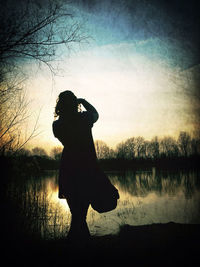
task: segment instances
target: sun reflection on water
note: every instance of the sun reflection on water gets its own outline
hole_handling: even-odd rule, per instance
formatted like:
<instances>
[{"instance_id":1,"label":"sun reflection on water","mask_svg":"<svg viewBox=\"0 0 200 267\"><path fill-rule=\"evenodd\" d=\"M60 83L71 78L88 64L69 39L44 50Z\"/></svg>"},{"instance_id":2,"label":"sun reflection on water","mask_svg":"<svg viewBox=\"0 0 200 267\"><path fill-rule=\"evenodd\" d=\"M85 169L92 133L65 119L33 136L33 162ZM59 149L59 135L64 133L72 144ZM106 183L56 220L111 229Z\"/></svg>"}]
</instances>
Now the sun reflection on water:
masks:
<instances>
[{"instance_id":1,"label":"sun reflection on water","mask_svg":"<svg viewBox=\"0 0 200 267\"><path fill-rule=\"evenodd\" d=\"M62 199L58 198L58 188L57 190L51 193L51 202L53 202L55 206L58 205L62 208L63 212L69 211L69 207L67 203L66 199Z\"/></svg>"},{"instance_id":2,"label":"sun reflection on water","mask_svg":"<svg viewBox=\"0 0 200 267\"><path fill-rule=\"evenodd\" d=\"M113 234L117 232L122 224L141 225L156 223L165 223L171 221L179 223L200 223L200 215L198 207L200 200L198 184L196 184L196 175L191 175L184 184L186 178L182 174L178 177L161 178L157 179L150 173L143 173L142 175L138 174L129 174L123 177L118 174L114 176L110 177L114 185L118 188L120 195L117 208L110 212L100 214L94 210L90 206L88 211L87 220L90 231L92 235L98 235ZM39 204L42 209L46 210L46 236L60 236L58 237L66 236L69 229L71 214L66 199L58 199L58 187L57 178L55 173L43 179L39 180L42 185L37 193L41 201ZM30 183L27 189L31 192L34 185ZM33 183L38 183L35 179Z\"/></svg>"}]
</instances>

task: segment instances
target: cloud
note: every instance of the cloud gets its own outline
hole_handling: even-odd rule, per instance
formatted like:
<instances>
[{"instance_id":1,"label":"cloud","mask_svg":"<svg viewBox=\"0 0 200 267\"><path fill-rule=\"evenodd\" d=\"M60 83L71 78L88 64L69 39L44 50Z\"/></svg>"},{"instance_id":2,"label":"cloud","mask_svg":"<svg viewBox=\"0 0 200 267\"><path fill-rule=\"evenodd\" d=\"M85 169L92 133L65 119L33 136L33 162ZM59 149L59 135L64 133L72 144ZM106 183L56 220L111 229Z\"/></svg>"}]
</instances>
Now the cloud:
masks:
<instances>
[{"instance_id":1,"label":"cloud","mask_svg":"<svg viewBox=\"0 0 200 267\"><path fill-rule=\"evenodd\" d=\"M181 1L176 0L167 2L163 0L158 1L136 0L123 0L119 1L115 0L106 0L98 1L81 0L73 2L77 9L77 14L81 13L83 18L87 20L86 27L93 38L98 45L113 44L125 42L137 42L141 41L141 45L138 48L138 52L152 54L152 56L165 56L165 60L169 60L172 64L180 67L184 69L200 62L199 54L200 38L199 9L199 5L197 1L192 0L189 2L185 0ZM147 44L142 42L148 40L148 47ZM153 42L149 42L152 38ZM155 40L157 40L156 46L155 44Z\"/></svg>"}]
</instances>

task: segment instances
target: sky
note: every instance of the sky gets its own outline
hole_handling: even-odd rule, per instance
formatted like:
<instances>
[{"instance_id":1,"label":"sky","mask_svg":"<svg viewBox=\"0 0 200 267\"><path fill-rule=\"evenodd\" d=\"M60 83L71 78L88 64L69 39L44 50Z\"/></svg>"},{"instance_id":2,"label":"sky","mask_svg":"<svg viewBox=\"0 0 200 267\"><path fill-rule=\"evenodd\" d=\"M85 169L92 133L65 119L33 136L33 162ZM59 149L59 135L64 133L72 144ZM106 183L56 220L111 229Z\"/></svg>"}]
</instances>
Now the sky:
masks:
<instances>
[{"instance_id":1,"label":"sky","mask_svg":"<svg viewBox=\"0 0 200 267\"><path fill-rule=\"evenodd\" d=\"M29 147L39 146L44 147L48 152L54 146L60 145L59 141L54 138L51 127L53 119L53 114L57 96L61 91L70 90L74 92L77 97L85 98L99 111L99 119L93 127L93 136L95 140L102 140L113 148L118 143L134 136L142 136L148 140L156 136L172 136L177 137L180 131L193 132L199 130L199 57L198 52L199 36L198 13L194 1L156 1L136 0L118 1L114 0L100 1L74 0L71 8L75 18L81 22L83 30L90 37L87 43L74 47L74 51L69 55L68 51L62 50L62 60L60 60L60 76L54 77L53 84L50 73L44 68L37 69L31 62L26 68L32 73L27 82L27 95L31 100L30 107L33 115L29 123L29 128L33 127L34 120L40 109L39 130L40 134L29 143Z\"/></svg>"}]
</instances>

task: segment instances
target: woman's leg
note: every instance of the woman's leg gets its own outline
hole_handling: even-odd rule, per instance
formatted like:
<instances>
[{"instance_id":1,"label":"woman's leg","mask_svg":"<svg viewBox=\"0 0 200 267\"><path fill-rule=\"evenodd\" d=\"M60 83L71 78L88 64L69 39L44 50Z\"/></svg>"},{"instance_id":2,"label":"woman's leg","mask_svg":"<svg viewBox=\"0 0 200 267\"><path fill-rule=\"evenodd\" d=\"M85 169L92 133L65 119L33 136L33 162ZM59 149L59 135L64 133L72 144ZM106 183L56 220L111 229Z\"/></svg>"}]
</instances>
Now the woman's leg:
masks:
<instances>
[{"instance_id":1,"label":"woman's leg","mask_svg":"<svg viewBox=\"0 0 200 267\"><path fill-rule=\"evenodd\" d=\"M88 239L90 237L90 233L88 228L86 220L88 208L89 208L89 201L87 200L80 199L74 198L76 199L68 198L67 200L71 213L71 222L70 229L68 235L69 238L80 240Z\"/></svg>"}]
</instances>

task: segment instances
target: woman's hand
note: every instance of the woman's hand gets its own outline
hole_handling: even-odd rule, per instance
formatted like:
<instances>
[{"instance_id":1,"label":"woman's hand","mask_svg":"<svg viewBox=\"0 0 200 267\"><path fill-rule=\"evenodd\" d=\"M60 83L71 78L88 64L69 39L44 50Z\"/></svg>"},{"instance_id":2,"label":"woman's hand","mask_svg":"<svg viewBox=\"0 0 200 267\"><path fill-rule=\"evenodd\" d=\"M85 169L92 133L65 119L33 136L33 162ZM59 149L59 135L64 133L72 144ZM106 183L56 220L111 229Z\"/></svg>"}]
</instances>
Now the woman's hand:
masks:
<instances>
[{"instance_id":1,"label":"woman's hand","mask_svg":"<svg viewBox=\"0 0 200 267\"><path fill-rule=\"evenodd\" d=\"M84 99L82 98L77 98L77 100L78 104L82 104L84 108L85 108L87 112L91 113L93 117L93 123L97 121L99 116L98 113L94 107L88 102Z\"/></svg>"},{"instance_id":2,"label":"woman's hand","mask_svg":"<svg viewBox=\"0 0 200 267\"><path fill-rule=\"evenodd\" d=\"M85 100L86 99L81 98L77 98L77 100L78 104L82 104Z\"/></svg>"}]
</instances>

